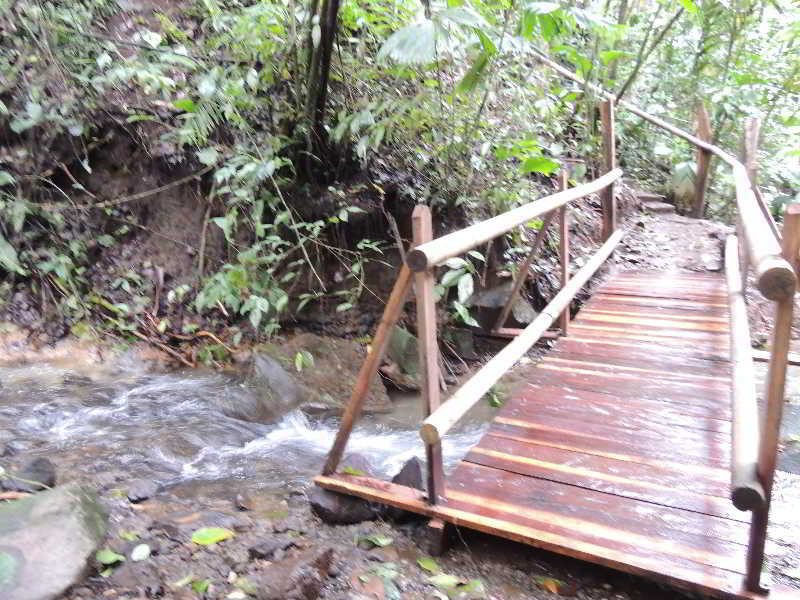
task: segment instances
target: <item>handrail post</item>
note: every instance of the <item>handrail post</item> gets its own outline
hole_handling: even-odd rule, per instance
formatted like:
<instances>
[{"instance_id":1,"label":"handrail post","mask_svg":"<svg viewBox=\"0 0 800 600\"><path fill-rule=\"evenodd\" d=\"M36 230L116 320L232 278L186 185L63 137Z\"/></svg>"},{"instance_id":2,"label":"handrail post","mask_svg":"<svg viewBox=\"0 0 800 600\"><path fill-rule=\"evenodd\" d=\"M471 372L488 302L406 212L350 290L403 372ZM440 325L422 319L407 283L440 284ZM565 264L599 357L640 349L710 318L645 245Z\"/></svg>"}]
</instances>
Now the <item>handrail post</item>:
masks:
<instances>
[{"instance_id":1,"label":"handrail post","mask_svg":"<svg viewBox=\"0 0 800 600\"><path fill-rule=\"evenodd\" d=\"M423 413L426 418L440 406L439 371L439 354L437 338L436 312L434 290L435 281L434 266L414 274L416 301L418 345L423 407ZM441 442L426 445L428 503L437 505L444 496L444 487ZM413 240L415 247L433 239L431 209L424 205L417 205L412 214Z\"/></svg>"},{"instance_id":2,"label":"handrail post","mask_svg":"<svg viewBox=\"0 0 800 600\"><path fill-rule=\"evenodd\" d=\"M698 147L696 151L696 162L695 201L692 213L693 217L699 219L703 218L705 211L705 195L710 168L711 152L703 148ZM698 138L706 142L711 142L712 135L709 116L705 105L702 101L698 101L696 108L696 115L697 127L696 134Z\"/></svg>"},{"instance_id":3,"label":"handrail post","mask_svg":"<svg viewBox=\"0 0 800 600\"><path fill-rule=\"evenodd\" d=\"M565 288L569 280L569 241L568 218L568 205L564 205L559 210L559 248L561 279L561 291ZM570 318L570 306L569 303L559 317L559 322L562 336L567 336ZM562 168L559 175L559 187L560 191L566 190L568 186L568 172L567 168Z\"/></svg>"},{"instance_id":4,"label":"handrail post","mask_svg":"<svg viewBox=\"0 0 800 600\"><path fill-rule=\"evenodd\" d=\"M345 409L339 429L323 468L322 475L332 475L336 470L342 457L354 425L360 415L365 399L385 353L393 328L403 310L408 294L411 282L411 271L405 263L401 268L398 278L387 302L383 314L352 391L350 400Z\"/></svg>"},{"instance_id":5,"label":"handrail post","mask_svg":"<svg viewBox=\"0 0 800 600\"><path fill-rule=\"evenodd\" d=\"M754 592L766 592L759 581L763 564L769 512L777 456L784 399L785 383L791 334L794 292L776 302L776 318L772 336L771 353L767 376L766 409L762 419L762 432L758 463L758 471L767 498L763 506L753 511L748 548L746 582L747 589ZM796 272L800 247L800 204L792 204L787 207L784 217L783 240L782 249L784 258Z\"/></svg>"},{"instance_id":6,"label":"handrail post","mask_svg":"<svg viewBox=\"0 0 800 600\"><path fill-rule=\"evenodd\" d=\"M601 103L600 108L603 131L603 142L604 164L606 172L610 172L616 168L615 135L615 106L613 101L609 99ZM614 232L617 224L615 190L613 182L601 192L602 211L603 217L601 241L605 242Z\"/></svg>"}]
</instances>

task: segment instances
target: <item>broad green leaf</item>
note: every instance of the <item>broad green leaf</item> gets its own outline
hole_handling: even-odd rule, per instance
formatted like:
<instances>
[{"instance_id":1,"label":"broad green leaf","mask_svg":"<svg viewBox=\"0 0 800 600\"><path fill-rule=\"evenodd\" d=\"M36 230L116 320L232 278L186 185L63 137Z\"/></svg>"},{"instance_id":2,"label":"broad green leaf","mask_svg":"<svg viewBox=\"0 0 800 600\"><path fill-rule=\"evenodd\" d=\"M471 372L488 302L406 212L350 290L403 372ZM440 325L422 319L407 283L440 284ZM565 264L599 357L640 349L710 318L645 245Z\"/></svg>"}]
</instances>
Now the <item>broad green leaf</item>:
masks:
<instances>
[{"instance_id":1,"label":"broad green leaf","mask_svg":"<svg viewBox=\"0 0 800 600\"><path fill-rule=\"evenodd\" d=\"M127 530L123 530L119 532L119 538L128 541L135 541L139 539L138 534L132 531Z\"/></svg>"},{"instance_id":2,"label":"broad green leaf","mask_svg":"<svg viewBox=\"0 0 800 600\"><path fill-rule=\"evenodd\" d=\"M454 301L453 306L456 311L458 315L465 324L475 327L479 327L478 323L469 313L468 309L462 304L460 302Z\"/></svg>"},{"instance_id":3,"label":"broad green leaf","mask_svg":"<svg viewBox=\"0 0 800 600\"><path fill-rule=\"evenodd\" d=\"M150 546L146 544L139 544L134 547L131 553L130 557L132 561L137 562L145 560L150 556L151 552Z\"/></svg>"},{"instance_id":4,"label":"broad green leaf","mask_svg":"<svg viewBox=\"0 0 800 600\"><path fill-rule=\"evenodd\" d=\"M482 262L486 262L486 260L482 253L476 250L470 250L467 254L472 257Z\"/></svg>"},{"instance_id":5,"label":"broad green leaf","mask_svg":"<svg viewBox=\"0 0 800 600\"><path fill-rule=\"evenodd\" d=\"M682 6L690 13L694 13L698 11L696 4L692 1L694 0L679 0Z\"/></svg>"},{"instance_id":6,"label":"broad green leaf","mask_svg":"<svg viewBox=\"0 0 800 600\"><path fill-rule=\"evenodd\" d=\"M418 565L425 570L432 574L440 573L441 569L437 562L432 558L428 557L422 557L417 560Z\"/></svg>"},{"instance_id":7,"label":"broad green leaf","mask_svg":"<svg viewBox=\"0 0 800 600\"><path fill-rule=\"evenodd\" d=\"M141 32L140 31L139 36L141 40L153 48L157 47L161 44L162 40L161 35L156 32L149 30L145 30Z\"/></svg>"},{"instance_id":8,"label":"broad green leaf","mask_svg":"<svg viewBox=\"0 0 800 600\"><path fill-rule=\"evenodd\" d=\"M667 145L661 142L655 144L653 148L653 153L657 156L663 157L667 157L671 155L672 151Z\"/></svg>"},{"instance_id":9,"label":"broad green leaf","mask_svg":"<svg viewBox=\"0 0 800 600\"><path fill-rule=\"evenodd\" d=\"M356 537L356 544L363 542L367 542L372 545L376 547L385 547L391 545L393 542L393 538L389 536L378 534L374 534L369 536Z\"/></svg>"},{"instance_id":10,"label":"broad green leaf","mask_svg":"<svg viewBox=\"0 0 800 600\"><path fill-rule=\"evenodd\" d=\"M173 102L173 106L181 110L188 112L194 112L196 107L194 102L189 98L182 98Z\"/></svg>"},{"instance_id":11,"label":"broad green leaf","mask_svg":"<svg viewBox=\"0 0 800 600\"><path fill-rule=\"evenodd\" d=\"M19 262L17 252L0 233L0 266L10 272L14 272L21 275L26 275L27 273Z\"/></svg>"},{"instance_id":12,"label":"broad green leaf","mask_svg":"<svg viewBox=\"0 0 800 600\"><path fill-rule=\"evenodd\" d=\"M205 527L197 530L192 534L191 541L196 544L201 545L211 545L231 538L235 536L234 532L225 528L215 527Z\"/></svg>"},{"instance_id":13,"label":"broad green leaf","mask_svg":"<svg viewBox=\"0 0 800 600\"><path fill-rule=\"evenodd\" d=\"M259 79L259 73L254 69L252 68L248 70L246 78L247 83L251 89L255 89L258 87Z\"/></svg>"},{"instance_id":14,"label":"broad green leaf","mask_svg":"<svg viewBox=\"0 0 800 600\"><path fill-rule=\"evenodd\" d=\"M449 258L444 264L451 269L456 269L465 268L469 266L468 262L464 259L459 257Z\"/></svg>"},{"instance_id":15,"label":"broad green leaf","mask_svg":"<svg viewBox=\"0 0 800 600\"><path fill-rule=\"evenodd\" d=\"M95 555L97 562L103 565L112 565L121 562L125 561L125 556L119 554L109 549L105 548L104 549L98 550Z\"/></svg>"},{"instance_id":16,"label":"broad green leaf","mask_svg":"<svg viewBox=\"0 0 800 600\"><path fill-rule=\"evenodd\" d=\"M15 179L11 174L6 171L0 170L0 187L11 184L15 183Z\"/></svg>"},{"instance_id":17,"label":"broad green leaf","mask_svg":"<svg viewBox=\"0 0 800 600\"><path fill-rule=\"evenodd\" d=\"M216 149L212 147L208 147L196 153L199 160L202 164L208 166L216 164L218 160L218 153Z\"/></svg>"},{"instance_id":18,"label":"broad green leaf","mask_svg":"<svg viewBox=\"0 0 800 600\"><path fill-rule=\"evenodd\" d=\"M364 476L365 474L363 471L350 466L347 466L342 469L343 473L355 476Z\"/></svg>"},{"instance_id":19,"label":"broad green leaf","mask_svg":"<svg viewBox=\"0 0 800 600\"><path fill-rule=\"evenodd\" d=\"M388 58L400 64L426 64L434 62L437 45L436 40L437 33L435 24L430 20L425 22L404 27L392 34L384 43L377 56L378 63Z\"/></svg>"},{"instance_id":20,"label":"broad green leaf","mask_svg":"<svg viewBox=\"0 0 800 600\"><path fill-rule=\"evenodd\" d=\"M198 92L201 96L205 98L209 98L214 95L217 90L217 86L216 82L213 77L209 76L202 78L198 85Z\"/></svg>"},{"instance_id":21,"label":"broad green leaf","mask_svg":"<svg viewBox=\"0 0 800 600\"><path fill-rule=\"evenodd\" d=\"M632 55L630 53L618 50L609 50L600 52L599 55L604 64L608 65L611 62L620 58L630 56Z\"/></svg>"},{"instance_id":22,"label":"broad green leaf","mask_svg":"<svg viewBox=\"0 0 800 600\"><path fill-rule=\"evenodd\" d=\"M521 171L524 173L531 173L533 172L545 174L550 174L559 168L559 163L547 157L540 156L526 158L521 167Z\"/></svg>"},{"instance_id":23,"label":"broad green leaf","mask_svg":"<svg viewBox=\"0 0 800 600\"><path fill-rule=\"evenodd\" d=\"M472 274L466 273L459 278L458 283L458 299L463 305L471 297L474 291L474 284Z\"/></svg>"},{"instance_id":24,"label":"broad green leaf","mask_svg":"<svg viewBox=\"0 0 800 600\"><path fill-rule=\"evenodd\" d=\"M440 284L444 287L449 287L456 284L460 278L465 272L464 269L457 269L455 270L451 270L445 273L442 278Z\"/></svg>"},{"instance_id":25,"label":"broad green leaf","mask_svg":"<svg viewBox=\"0 0 800 600\"><path fill-rule=\"evenodd\" d=\"M462 94L470 92L474 90L483 76L489 63L489 56L486 52L482 52L456 87L456 93Z\"/></svg>"},{"instance_id":26,"label":"broad green leaf","mask_svg":"<svg viewBox=\"0 0 800 600\"><path fill-rule=\"evenodd\" d=\"M443 10L437 13L434 18L441 21L473 28L481 29L485 30L488 29L488 24L484 18L472 9L466 6L460 6Z\"/></svg>"},{"instance_id":27,"label":"broad green leaf","mask_svg":"<svg viewBox=\"0 0 800 600\"><path fill-rule=\"evenodd\" d=\"M428 578L428 582L438 587L446 590L455 588L462 580L457 576L443 573L439 573Z\"/></svg>"},{"instance_id":28,"label":"broad green leaf","mask_svg":"<svg viewBox=\"0 0 800 600\"><path fill-rule=\"evenodd\" d=\"M192 590L198 594L203 594L207 591L210 586L211 582L207 578L202 580L197 580L192 582L191 586Z\"/></svg>"}]
</instances>

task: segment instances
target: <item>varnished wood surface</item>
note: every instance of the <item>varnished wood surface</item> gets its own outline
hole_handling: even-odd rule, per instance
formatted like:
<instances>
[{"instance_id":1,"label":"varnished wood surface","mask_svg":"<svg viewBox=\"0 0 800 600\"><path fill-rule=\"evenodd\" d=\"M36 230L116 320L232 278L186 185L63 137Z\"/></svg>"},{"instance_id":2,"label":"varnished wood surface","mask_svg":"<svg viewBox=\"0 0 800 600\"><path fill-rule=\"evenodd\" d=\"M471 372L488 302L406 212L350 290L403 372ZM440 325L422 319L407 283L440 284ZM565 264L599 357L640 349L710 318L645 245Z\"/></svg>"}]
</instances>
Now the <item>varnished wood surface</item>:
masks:
<instances>
[{"instance_id":1,"label":"varnished wood surface","mask_svg":"<svg viewBox=\"0 0 800 600\"><path fill-rule=\"evenodd\" d=\"M441 505L429 506L422 495L365 478L338 476L317 482L325 487L396 505L450 522L703 593L726 598L754 598L742 590L750 514L736 510L729 499L731 438L730 370L726 287L721 274L652 274L630 273L616 276L593 295L570 326L571 337L560 339L541 361L523 372L525 384L494 418L486 434L446 479L446 499Z\"/></svg>"}]
</instances>

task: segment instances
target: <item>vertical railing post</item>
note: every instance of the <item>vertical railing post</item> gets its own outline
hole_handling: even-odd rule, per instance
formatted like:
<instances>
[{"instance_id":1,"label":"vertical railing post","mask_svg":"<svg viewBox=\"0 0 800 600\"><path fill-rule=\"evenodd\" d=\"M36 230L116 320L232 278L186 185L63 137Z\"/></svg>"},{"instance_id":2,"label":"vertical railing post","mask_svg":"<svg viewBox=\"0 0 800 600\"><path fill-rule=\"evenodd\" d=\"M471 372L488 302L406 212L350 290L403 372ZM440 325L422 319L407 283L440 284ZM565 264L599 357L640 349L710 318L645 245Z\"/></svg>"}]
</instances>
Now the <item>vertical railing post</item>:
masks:
<instances>
[{"instance_id":1,"label":"vertical railing post","mask_svg":"<svg viewBox=\"0 0 800 600\"><path fill-rule=\"evenodd\" d=\"M561 290L565 288L569 280L569 241L568 218L568 206L566 204L559 209L559 249L561 277ZM570 307L569 303L560 316L559 321L562 336L567 336L570 318ZM565 166L559 174L559 188L562 192L568 188L568 170Z\"/></svg>"},{"instance_id":2,"label":"vertical railing post","mask_svg":"<svg viewBox=\"0 0 800 600\"><path fill-rule=\"evenodd\" d=\"M756 117L746 117L744 124L740 160L746 169L751 183L755 188L757 181L757 175L758 171L757 156L758 143L760 135L761 120Z\"/></svg>"},{"instance_id":3,"label":"vertical railing post","mask_svg":"<svg viewBox=\"0 0 800 600\"><path fill-rule=\"evenodd\" d=\"M702 148L698 148L696 152L696 161L695 200L692 215L695 218L699 219L703 218L705 211L705 197L711 158L711 152ZM697 137L706 142L711 142L711 129L709 116L703 101L697 103L696 108L696 119L697 123L696 132Z\"/></svg>"},{"instance_id":4,"label":"vertical railing post","mask_svg":"<svg viewBox=\"0 0 800 600\"><path fill-rule=\"evenodd\" d=\"M439 354L437 338L436 312L434 290L435 282L434 267L414 274L414 283L416 298L417 326L421 387L424 417L428 416L440 406L439 371ZM444 488L441 443L426 444L428 502L437 505L444 497ZM417 205L412 214L413 241L415 246L433 240L432 221L430 209L424 205Z\"/></svg>"},{"instance_id":5,"label":"vertical railing post","mask_svg":"<svg viewBox=\"0 0 800 600\"><path fill-rule=\"evenodd\" d=\"M613 100L607 100L600 104L601 117L603 129L603 147L605 172L609 172L616 168L615 135L615 109ZM617 222L614 183L603 190L601 197L603 217L601 238L604 243L615 231Z\"/></svg>"},{"instance_id":6,"label":"vertical railing post","mask_svg":"<svg viewBox=\"0 0 800 600\"><path fill-rule=\"evenodd\" d=\"M758 463L758 473L766 495L764 506L753 511L748 548L746 582L747 589L754 592L764 592L760 579L763 564L770 504L780 436L780 428L784 401L785 383L791 334L794 297L794 293L776 303L776 317L771 344L771 353L767 377L766 404L761 426L762 431ZM787 207L784 217L783 238L782 250L784 258L797 270L800 247L800 204L792 204Z\"/></svg>"}]
</instances>

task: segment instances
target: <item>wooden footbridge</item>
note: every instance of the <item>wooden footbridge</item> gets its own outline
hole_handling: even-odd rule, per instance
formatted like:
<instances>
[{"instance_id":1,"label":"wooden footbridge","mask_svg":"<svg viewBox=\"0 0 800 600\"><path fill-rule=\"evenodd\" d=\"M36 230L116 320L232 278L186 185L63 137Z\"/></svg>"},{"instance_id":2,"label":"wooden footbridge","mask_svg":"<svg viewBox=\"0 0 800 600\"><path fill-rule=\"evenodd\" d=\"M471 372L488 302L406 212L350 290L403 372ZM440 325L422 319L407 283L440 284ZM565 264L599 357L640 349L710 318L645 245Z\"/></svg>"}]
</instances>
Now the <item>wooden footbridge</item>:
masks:
<instances>
[{"instance_id":1,"label":"wooden footbridge","mask_svg":"<svg viewBox=\"0 0 800 600\"><path fill-rule=\"evenodd\" d=\"M564 176L560 192L459 231L432 240L430 212L420 205L413 215L414 246L401 270L321 476L314 481L320 486L430 516L435 524L452 523L717 597L746 598L783 597L784 591L764 589L761 576L781 417L800 239L800 204L788 207L781 235L756 193L746 167L723 151L627 104L622 106L695 145L707 162L712 154L733 168L740 234L725 241L725 273L621 272L596 289L574 320L570 320L569 303L612 253L625 232L616 228L613 186L623 173L614 167L613 103L602 106L607 173L591 183L568 189ZM539 216L548 223L557 216L561 231L562 289L525 330L511 330L512 341L441 404L434 290L435 267ZM426 418L419 429L427 453L427 491L421 491L366 477L335 472L373 376L380 364L389 334L404 306L413 278ZM440 442L453 425L556 323L561 337L539 363L523 371L525 384L495 416L483 438L445 478ZM760 293L776 303L776 316L764 402L758 404L743 287L751 267ZM602 193L603 218L602 246L570 278L567 218L568 203L594 192ZM516 294L535 254L537 242L518 276ZM509 336L500 320L494 332ZM550 62L563 76L573 76Z\"/></svg>"}]
</instances>

